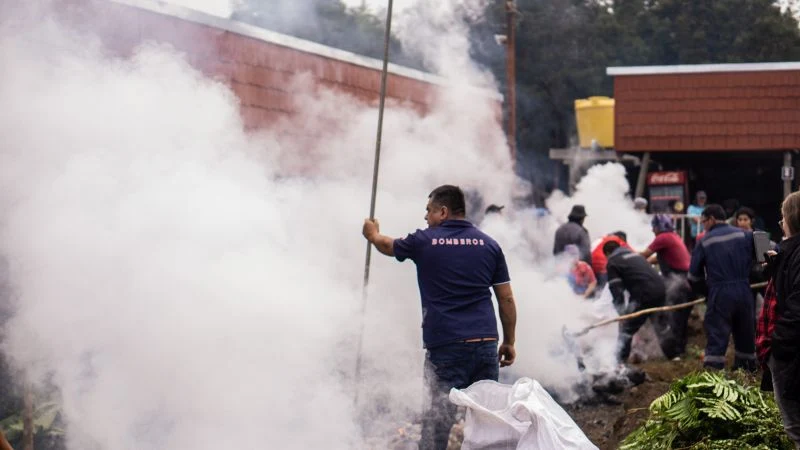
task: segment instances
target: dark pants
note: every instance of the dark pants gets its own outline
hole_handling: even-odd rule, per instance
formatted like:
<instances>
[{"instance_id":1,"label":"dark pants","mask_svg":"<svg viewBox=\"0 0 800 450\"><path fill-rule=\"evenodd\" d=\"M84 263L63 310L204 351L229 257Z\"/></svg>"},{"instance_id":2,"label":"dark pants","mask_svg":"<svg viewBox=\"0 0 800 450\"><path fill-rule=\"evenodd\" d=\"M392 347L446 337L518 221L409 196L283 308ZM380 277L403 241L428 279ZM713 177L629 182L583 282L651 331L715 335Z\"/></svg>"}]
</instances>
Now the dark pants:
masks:
<instances>
[{"instance_id":1,"label":"dark pants","mask_svg":"<svg viewBox=\"0 0 800 450\"><path fill-rule=\"evenodd\" d=\"M431 403L423 418L421 438L419 449L424 450L446 450L452 425L454 424L457 407L449 401L449 393L452 388L463 389L480 380L492 380L497 381L499 373L498 344L495 340L486 342L458 343L443 345L428 350L425 358L424 376Z\"/></svg>"},{"instance_id":2,"label":"dark pants","mask_svg":"<svg viewBox=\"0 0 800 450\"><path fill-rule=\"evenodd\" d=\"M768 366L772 375L772 383L776 402L779 408L782 418L784 428L789 437L794 443L796 449L800 449L800 397L796 393L792 395L792 388L796 386L798 382L798 366L800 366L800 361L796 358L787 361L777 360L771 356L768 362ZM795 387L794 392L798 391Z\"/></svg>"},{"instance_id":3,"label":"dark pants","mask_svg":"<svg viewBox=\"0 0 800 450\"><path fill-rule=\"evenodd\" d=\"M707 338L704 360L705 366L717 369L725 369L725 357L730 335L733 334L735 353L734 369L740 368L751 371L757 370L755 351L755 331L753 327L755 311L754 301L747 280L735 282L725 283L720 285L710 286L704 325Z\"/></svg>"},{"instance_id":4,"label":"dark pants","mask_svg":"<svg viewBox=\"0 0 800 450\"><path fill-rule=\"evenodd\" d=\"M598 274L596 275L597 285L595 289L595 293L600 293L608 282L608 274L606 273L601 273L603 274Z\"/></svg>"},{"instance_id":5,"label":"dark pants","mask_svg":"<svg viewBox=\"0 0 800 450\"><path fill-rule=\"evenodd\" d=\"M685 353L688 340L688 323L693 307L688 307L658 315L663 328L656 327L659 335L662 350L667 358L671 359ZM666 305L676 305L685 303L695 299L685 273L673 272L666 278L667 292Z\"/></svg>"},{"instance_id":6,"label":"dark pants","mask_svg":"<svg viewBox=\"0 0 800 450\"><path fill-rule=\"evenodd\" d=\"M620 322L618 342L618 357L621 362L625 362L630 355L633 335L642 327L649 317L645 315ZM664 300L663 293L659 298L654 297L650 298L644 297L640 299L630 297L627 310L617 310L620 315L632 313L640 310L664 305Z\"/></svg>"}]
</instances>

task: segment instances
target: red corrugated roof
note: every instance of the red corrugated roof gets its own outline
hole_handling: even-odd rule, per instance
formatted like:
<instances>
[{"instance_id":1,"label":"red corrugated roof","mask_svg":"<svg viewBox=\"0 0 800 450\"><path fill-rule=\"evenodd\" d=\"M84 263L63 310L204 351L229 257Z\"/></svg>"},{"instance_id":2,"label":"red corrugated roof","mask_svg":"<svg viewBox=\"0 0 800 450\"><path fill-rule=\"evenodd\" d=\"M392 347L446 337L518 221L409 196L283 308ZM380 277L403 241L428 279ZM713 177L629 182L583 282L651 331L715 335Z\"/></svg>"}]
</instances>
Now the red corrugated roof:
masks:
<instances>
[{"instance_id":1,"label":"red corrugated roof","mask_svg":"<svg viewBox=\"0 0 800 450\"><path fill-rule=\"evenodd\" d=\"M614 75L615 101L615 148L619 151L698 151L721 150L780 150L800 148L800 63L681 66L650 68L609 68L608 73Z\"/></svg>"}]
</instances>

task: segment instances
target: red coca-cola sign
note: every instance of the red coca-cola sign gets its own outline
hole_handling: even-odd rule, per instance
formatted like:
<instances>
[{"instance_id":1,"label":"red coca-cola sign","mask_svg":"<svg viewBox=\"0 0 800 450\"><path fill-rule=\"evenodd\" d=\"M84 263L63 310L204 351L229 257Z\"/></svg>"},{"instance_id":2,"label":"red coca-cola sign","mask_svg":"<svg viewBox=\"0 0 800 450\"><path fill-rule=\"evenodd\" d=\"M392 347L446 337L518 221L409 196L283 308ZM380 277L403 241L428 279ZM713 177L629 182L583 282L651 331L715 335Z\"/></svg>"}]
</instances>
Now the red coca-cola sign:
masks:
<instances>
[{"instance_id":1,"label":"red coca-cola sign","mask_svg":"<svg viewBox=\"0 0 800 450\"><path fill-rule=\"evenodd\" d=\"M663 171L659 172L652 172L648 175L647 182L648 185L677 185L684 184L686 179L686 175L684 171Z\"/></svg>"}]
</instances>

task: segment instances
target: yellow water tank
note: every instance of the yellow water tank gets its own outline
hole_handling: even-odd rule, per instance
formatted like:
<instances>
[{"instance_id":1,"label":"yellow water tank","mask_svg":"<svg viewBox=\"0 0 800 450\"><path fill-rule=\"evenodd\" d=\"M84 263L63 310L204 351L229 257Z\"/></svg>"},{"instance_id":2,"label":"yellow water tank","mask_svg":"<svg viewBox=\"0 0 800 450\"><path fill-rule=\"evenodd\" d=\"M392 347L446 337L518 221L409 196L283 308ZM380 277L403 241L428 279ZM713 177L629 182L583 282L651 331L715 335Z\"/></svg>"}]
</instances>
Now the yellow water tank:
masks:
<instances>
[{"instance_id":1,"label":"yellow water tank","mask_svg":"<svg viewBox=\"0 0 800 450\"><path fill-rule=\"evenodd\" d=\"M604 148L614 148L614 98L594 96L587 99L579 99L575 100L575 110L580 146L582 148L588 148L592 147L592 141L596 141L597 145Z\"/></svg>"}]
</instances>

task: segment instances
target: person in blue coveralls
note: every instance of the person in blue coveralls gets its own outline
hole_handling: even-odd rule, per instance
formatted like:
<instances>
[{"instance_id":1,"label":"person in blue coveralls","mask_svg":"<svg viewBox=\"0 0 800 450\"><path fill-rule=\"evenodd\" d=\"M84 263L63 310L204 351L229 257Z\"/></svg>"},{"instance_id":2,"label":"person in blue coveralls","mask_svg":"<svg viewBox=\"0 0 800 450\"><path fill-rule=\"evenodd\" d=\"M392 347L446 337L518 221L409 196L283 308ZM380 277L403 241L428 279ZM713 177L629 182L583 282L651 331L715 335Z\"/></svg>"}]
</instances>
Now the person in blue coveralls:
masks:
<instances>
[{"instance_id":1,"label":"person in blue coveralls","mask_svg":"<svg viewBox=\"0 0 800 450\"><path fill-rule=\"evenodd\" d=\"M426 351L424 376L430 397L430 404L423 417L420 449L446 450L448 443L450 430L455 421L456 406L448 401L450 388L463 389L480 380L498 380L499 366L512 365L516 355L515 346L516 307L504 254L497 242L467 221L464 194L458 186L444 185L433 190L428 197L425 217L428 227L398 239L381 234L377 219L365 219L362 234L382 254L395 257L398 261L411 260L417 265L417 276L421 299L423 340ZM499 304L499 315L503 330L503 340L498 349L498 331L491 290L493 290Z\"/></svg>"},{"instance_id":2,"label":"person in blue coveralls","mask_svg":"<svg viewBox=\"0 0 800 450\"><path fill-rule=\"evenodd\" d=\"M707 232L693 251L688 278L697 293L704 294L707 289L707 309L704 320L707 343L704 356L704 366L717 369L725 369L725 355L730 335L733 334L735 350L734 369L740 368L751 371L757 370L755 347L755 331L753 326L755 310L749 279L755 256L752 233L730 225L726 221L726 214L721 205L712 204L706 207L701 215L701 224Z\"/></svg>"}]
</instances>

